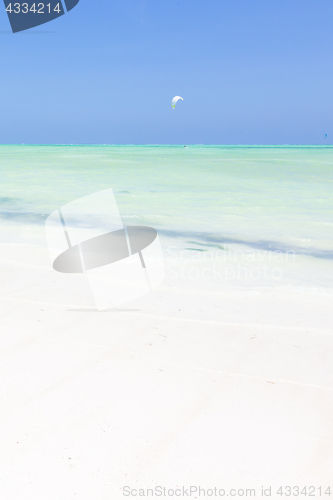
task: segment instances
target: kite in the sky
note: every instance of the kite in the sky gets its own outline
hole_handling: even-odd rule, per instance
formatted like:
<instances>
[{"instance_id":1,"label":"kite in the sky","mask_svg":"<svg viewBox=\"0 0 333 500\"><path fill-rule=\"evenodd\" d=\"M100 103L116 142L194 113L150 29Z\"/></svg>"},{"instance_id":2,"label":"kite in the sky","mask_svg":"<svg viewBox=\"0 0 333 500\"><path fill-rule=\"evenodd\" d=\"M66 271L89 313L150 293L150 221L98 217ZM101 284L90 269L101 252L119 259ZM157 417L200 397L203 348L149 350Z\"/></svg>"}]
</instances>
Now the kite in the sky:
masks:
<instances>
[{"instance_id":1,"label":"kite in the sky","mask_svg":"<svg viewBox=\"0 0 333 500\"><path fill-rule=\"evenodd\" d=\"M327 137L327 134L323 134L325 135L324 139L328 138Z\"/></svg>"},{"instance_id":2,"label":"kite in the sky","mask_svg":"<svg viewBox=\"0 0 333 500\"><path fill-rule=\"evenodd\" d=\"M171 106L174 110L175 108L176 103L181 99L182 101L183 99L183 98L179 96L175 96L172 100L171 102Z\"/></svg>"}]
</instances>

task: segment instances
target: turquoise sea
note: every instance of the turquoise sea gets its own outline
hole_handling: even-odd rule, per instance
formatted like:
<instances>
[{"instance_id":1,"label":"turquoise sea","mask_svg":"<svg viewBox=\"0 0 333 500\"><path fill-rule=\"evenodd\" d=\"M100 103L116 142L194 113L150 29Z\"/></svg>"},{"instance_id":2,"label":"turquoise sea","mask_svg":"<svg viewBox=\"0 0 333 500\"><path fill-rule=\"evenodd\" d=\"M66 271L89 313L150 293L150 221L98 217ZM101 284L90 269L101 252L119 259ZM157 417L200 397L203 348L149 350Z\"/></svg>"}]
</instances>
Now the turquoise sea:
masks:
<instances>
[{"instance_id":1,"label":"turquoise sea","mask_svg":"<svg viewBox=\"0 0 333 500\"><path fill-rule=\"evenodd\" d=\"M40 230L47 216L58 207L79 197L108 188L113 188L124 223L147 224L159 230L163 244L198 252L209 251L213 248L235 249L270 254L292 252L295 256L294 272L290 263L283 284L311 287L332 290L333 286L333 147L311 146L181 146L128 146L96 145L48 146L4 145L0 148L0 165L1 187L0 203L1 243L40 244Z\"/></svg>"}]
</instances>

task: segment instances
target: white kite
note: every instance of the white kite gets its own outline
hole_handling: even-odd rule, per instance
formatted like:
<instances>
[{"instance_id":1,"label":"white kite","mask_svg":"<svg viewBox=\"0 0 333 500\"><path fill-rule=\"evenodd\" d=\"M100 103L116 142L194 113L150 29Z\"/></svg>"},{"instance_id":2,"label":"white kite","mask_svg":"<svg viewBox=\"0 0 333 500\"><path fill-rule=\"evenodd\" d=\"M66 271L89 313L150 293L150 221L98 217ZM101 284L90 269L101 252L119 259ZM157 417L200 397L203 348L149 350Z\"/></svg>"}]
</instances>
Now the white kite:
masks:
<instances>
[{"instance_id":1,"label":"white kite","mask_svg":"<svg viewBox=\"0 0 333 500\"><path fill-rule=\"evenodd\" d=\"M172 100L171 102L171 106L174 110L175 108L176 103L181 99L182 101L183 99L183 98L179 96L175 96Z\"/></svg>"}]
</instances>

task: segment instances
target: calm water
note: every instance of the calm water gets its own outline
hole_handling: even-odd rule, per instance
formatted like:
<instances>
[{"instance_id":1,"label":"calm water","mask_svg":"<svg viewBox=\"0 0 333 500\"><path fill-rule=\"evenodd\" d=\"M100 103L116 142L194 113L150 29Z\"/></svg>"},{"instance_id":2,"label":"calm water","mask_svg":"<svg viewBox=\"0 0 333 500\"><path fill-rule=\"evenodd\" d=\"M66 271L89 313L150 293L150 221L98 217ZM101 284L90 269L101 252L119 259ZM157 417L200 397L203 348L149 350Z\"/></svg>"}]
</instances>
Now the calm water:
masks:
<instances>
[{"instance_id":1,"label":"calm water","mask_svg":"<svg viewBox=\"0 0 333 500\"><path fill-rule=\"evenodd\" d=\"M256 147L192 146L185 148L178 146L23 146L0 146L0 170L1 180L0 213L2 228L17 228L16 233L2 232L1 242L12 237L22 242L26 236L19 228L32 229L43 224L47 215L59 206L74 199L109 187L113 188L124 222L149 224L160 230L160 234L176 242L197 241L199 250L212 245L242 245L247 248L271 251L292 251L306 259L302 270L312 268L312 278L316 268L325 270L321 278L321 285L332 286L333 244L333 147Z\"/></svg>"}]
</instances>

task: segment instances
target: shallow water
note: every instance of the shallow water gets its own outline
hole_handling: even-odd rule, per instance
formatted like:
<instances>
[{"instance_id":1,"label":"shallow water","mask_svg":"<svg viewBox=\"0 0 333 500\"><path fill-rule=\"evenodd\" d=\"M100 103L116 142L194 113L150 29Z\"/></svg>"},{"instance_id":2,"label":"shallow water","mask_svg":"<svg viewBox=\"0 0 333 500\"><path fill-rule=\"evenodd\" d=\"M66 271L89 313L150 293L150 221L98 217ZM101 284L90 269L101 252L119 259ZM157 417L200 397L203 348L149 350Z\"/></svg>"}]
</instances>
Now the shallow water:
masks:
<instances>
[{"instance_id":1,"label":"shallow water","mask_svg":"<svg viewBox=\"0 0 333 500\"><path fill-rule=\"evenodd\" d=\"M0 146L0 170L1 178L0 219L3 228L17 229L13 232L2 231L1 242L8 243L8 238L22 242L28 239L27 233L43 223L48 214L60 206L76 198L111 187L114 192L124 224L146 224L155 227L168 243L197 253L220 248L239 248L261 252L294 252L303 259L298 275L302 276L303 284L319 285L332 287L333 241L333 147L288 146L268 147L192 146L185 148L178 146L34 146Z\"/></svg>"}]
</instances>

